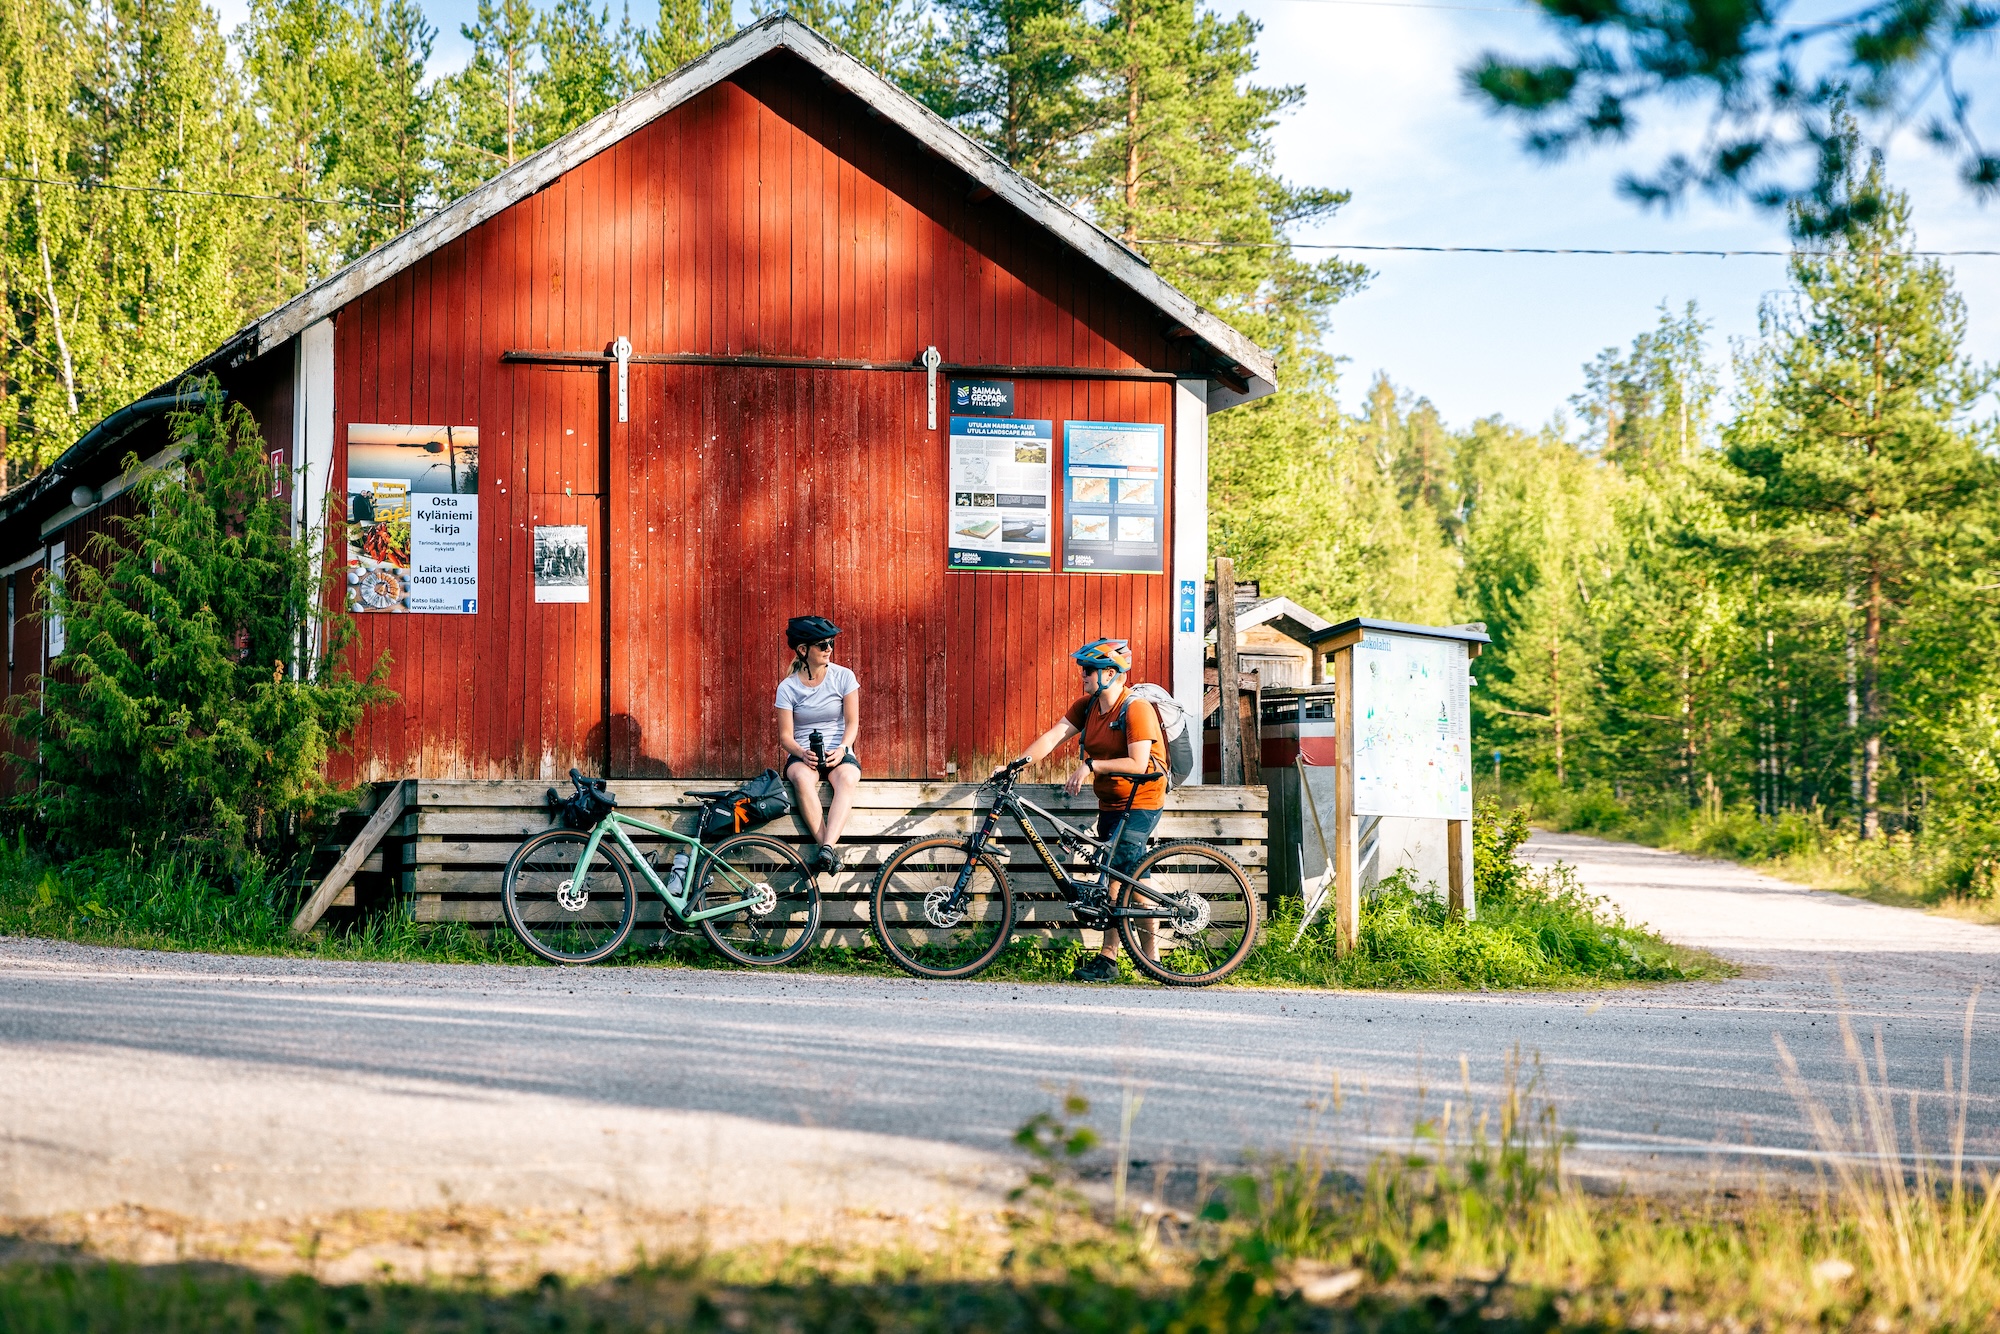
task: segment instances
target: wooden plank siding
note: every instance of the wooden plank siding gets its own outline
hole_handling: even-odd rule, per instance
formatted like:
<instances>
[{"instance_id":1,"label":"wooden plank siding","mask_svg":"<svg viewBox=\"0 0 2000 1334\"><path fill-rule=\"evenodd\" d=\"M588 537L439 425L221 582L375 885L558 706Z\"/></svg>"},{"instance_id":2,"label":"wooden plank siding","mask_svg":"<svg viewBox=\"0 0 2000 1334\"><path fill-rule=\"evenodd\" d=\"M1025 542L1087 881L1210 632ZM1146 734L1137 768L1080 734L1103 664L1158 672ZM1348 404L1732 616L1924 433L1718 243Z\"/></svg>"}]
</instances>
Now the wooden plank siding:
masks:
<instances>
[{"instance_id":1,"label":"wooden plank siding","mask_svg":"<svg viewBox=\"0 0 2000 1334\"><path fill-rule=\"evenodd\" d=\"M460 921L482 930L501 926L499 897L504 864L525 837L552 827L541 783L514 782L421 782L416 785L410 809L398 822L385 864L397 868L412 916L419 921ZM819 878L823 901L821 945L863 945L868 895L882 862L907 839L936 833L967 834L982 816L986 804L971 784L868 781L861 786L843 851L845 871ZM1156 838L1198 838L1220 847L1243 867L1267 913L1271 910L1266 841L1267 792L1263 787L1198 787L1171 793ZM1072 915L1029 845L1009 821L998 846L1016 894L1022 935L1075 933ZM686 799L680 782L629 780L616 786L623 812L690 833L697 807ZM1024 789L1023 795L1084 828L1094 827L1095 803L1088 792L1071 799L1058 787ZM662 929L663 904L635 870L642 935ZM757 829L805 850L810 843L795 814ZM649 855L666 841L633 832L633 841Z\"/></svg>"},{"instance_id":2,"label":"wooden plank siding","mask_svg":"<svg viewBox=\"0 0 2000 1334\"><path fill-rule=\"evenodd\" d=\"M870 778L935 779L1016 753L1075 697L1067 650L1100 634L1131 638L1141 677L1170 685L1171 577L944 573L946 432L926 429L924 374L637 363L630 370L630 421L615 421L615 370L500 361L512 349L601 351L622 334L638 352L912 361L929 344L950 363L1173 369L1185 358L1149 307L1004 205L971 203L965 180L791 56L780 53L695 97L343 307L335 317L335 492L349 422L475 425L481 430L480 610L472 616L360 615L356 662L389 654L398 701L367 718L339 778L553 779L569 768L645 777L737 777L776 761L769 702L786 660L781 627L792 614L824 613L846 628L837 658L857 672L866 694L859 752ZM1016 414L1055 422L1057 492L1065 420L1156 421L1175 445L1170 381L1018 380ZM591 529L593 601L536 605L528 571L534 526L576 523Z\"/></svg>"}]
</instances>

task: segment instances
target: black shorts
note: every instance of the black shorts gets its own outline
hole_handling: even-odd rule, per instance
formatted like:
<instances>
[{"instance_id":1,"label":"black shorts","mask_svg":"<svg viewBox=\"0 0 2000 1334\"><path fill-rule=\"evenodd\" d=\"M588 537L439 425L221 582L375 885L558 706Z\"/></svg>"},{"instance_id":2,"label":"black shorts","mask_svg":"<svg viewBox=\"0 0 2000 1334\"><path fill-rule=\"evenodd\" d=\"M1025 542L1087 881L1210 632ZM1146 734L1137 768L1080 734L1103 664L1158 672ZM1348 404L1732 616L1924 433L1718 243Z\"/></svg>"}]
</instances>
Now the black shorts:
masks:
<instances>
[{"instance_id":1,"label":"black shorts","mask_svg":"<svg viewBox=\"0 0 2000 1334\"><path fill-rule=\"evenodd\" d=\"M780 772L790 781L790 767L801 766L811 769L816 765L784 751L780 768ZM843 755L838 765L852 765L859 775L861 767L853 750L849 749ZM819 779L824 780L834 766L819 766Z\"/></svg>"}]
</instances>

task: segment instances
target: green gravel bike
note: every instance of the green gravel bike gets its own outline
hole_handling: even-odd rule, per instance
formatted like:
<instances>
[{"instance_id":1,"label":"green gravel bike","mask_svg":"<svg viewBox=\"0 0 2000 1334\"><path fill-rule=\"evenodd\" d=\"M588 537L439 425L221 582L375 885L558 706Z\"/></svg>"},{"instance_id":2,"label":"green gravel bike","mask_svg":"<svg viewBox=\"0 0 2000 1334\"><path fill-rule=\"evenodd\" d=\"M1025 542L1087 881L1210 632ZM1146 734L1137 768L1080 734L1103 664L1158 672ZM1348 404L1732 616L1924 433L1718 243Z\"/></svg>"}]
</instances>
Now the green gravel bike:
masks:
<instances>
[{"instance_id":1,"label":"green gravel bike","mask_svg":"<svg viewBox=\"0 0 2000 1334\"><path fill-rule=\"evenodd\" d=\"M710 847L700 836L714 806L732 794L720 791L686 793L702 805L693 837L620 812L604 781L589 779L570 769L575 794L566 802L549 793L565 825L528 838L513 855L504 871L502 905L509 926L532 953L557 964L590 964L610 958L626 943L639 918L639 899L633 871L664 901L669 928L694 926L724 957L748 966L775 966L795 961L814 941L822 911L816 879L789 844L767 836L741 832ZM664 877L633 841L628 830L663 838L674 852Z\"/></svg>"}]
</instances>

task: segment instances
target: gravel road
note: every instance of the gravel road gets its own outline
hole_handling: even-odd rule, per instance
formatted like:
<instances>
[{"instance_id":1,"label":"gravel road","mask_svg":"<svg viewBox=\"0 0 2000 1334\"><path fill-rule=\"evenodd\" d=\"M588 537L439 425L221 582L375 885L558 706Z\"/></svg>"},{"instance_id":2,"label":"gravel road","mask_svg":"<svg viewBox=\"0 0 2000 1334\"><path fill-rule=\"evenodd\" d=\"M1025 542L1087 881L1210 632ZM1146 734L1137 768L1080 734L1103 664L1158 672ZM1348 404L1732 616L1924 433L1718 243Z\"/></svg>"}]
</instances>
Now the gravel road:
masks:
<instances>
[{"instance_id":1,"label":"gravel road","mask_svg":"<svg viewBox=\"0 0 2000 1334\"><path fill-rule=\"evenodd\" d=\"M1586 1167L1687 1177L1799 1165L1812 1142L1778 1076L1772 1034L1781 1034L1817 1085L1846 1106L1834 974L1864 1042L1878 1029L1892 1086L1934 1095L1959 1047L1967 995L2000 976L2000 931L1802 889L1731 865L1581 837L1537 835L1531 856L1568 861L1630 917L1743 964L1741 979L1583 993L1450 995L1009 985L623 968L581 970L332 963L156 954L0 939L0 1216L35 1217L127 1203L217 1219L349 1208L628 1204L798 1213L939 1211L990 1202L1019 1175L1008 1137L1069 1087L1095 1100L1100 1128L1115 1134L1122 1099L1138 1097L1131 1153L1143 1161L1218 1165L1313 1140L1353 1154L1392 1140L1470 1080L1476 1101L1494 1097L1511 1049L1533 1058ZM1970 1150L2000 1162L1996 996L1976 1021ZM1941 1143L1942 1099L1931 1098L1927 1133Z\"/></svg>"}]
</instances>

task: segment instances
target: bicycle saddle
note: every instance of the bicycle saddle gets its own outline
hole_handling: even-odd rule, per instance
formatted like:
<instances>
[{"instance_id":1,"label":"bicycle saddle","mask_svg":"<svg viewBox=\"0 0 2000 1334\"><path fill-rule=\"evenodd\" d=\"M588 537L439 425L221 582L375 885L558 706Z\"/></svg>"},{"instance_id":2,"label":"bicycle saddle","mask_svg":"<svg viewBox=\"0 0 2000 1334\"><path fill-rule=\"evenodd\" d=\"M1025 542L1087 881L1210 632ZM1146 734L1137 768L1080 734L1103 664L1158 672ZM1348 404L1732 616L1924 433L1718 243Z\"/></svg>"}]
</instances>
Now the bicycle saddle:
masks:
<instances>
[{"instance_id":1,"label":"bicycle saddle","mask_svg":"<svg viewBox=\"0 0 2000 1334\"><path fill-rule=\"evenodd\" d=\"M720 801L733 795L730 791L722 790L702 791L688 790L685 795L698 801Z\"/></svg>"}]
</instances>

